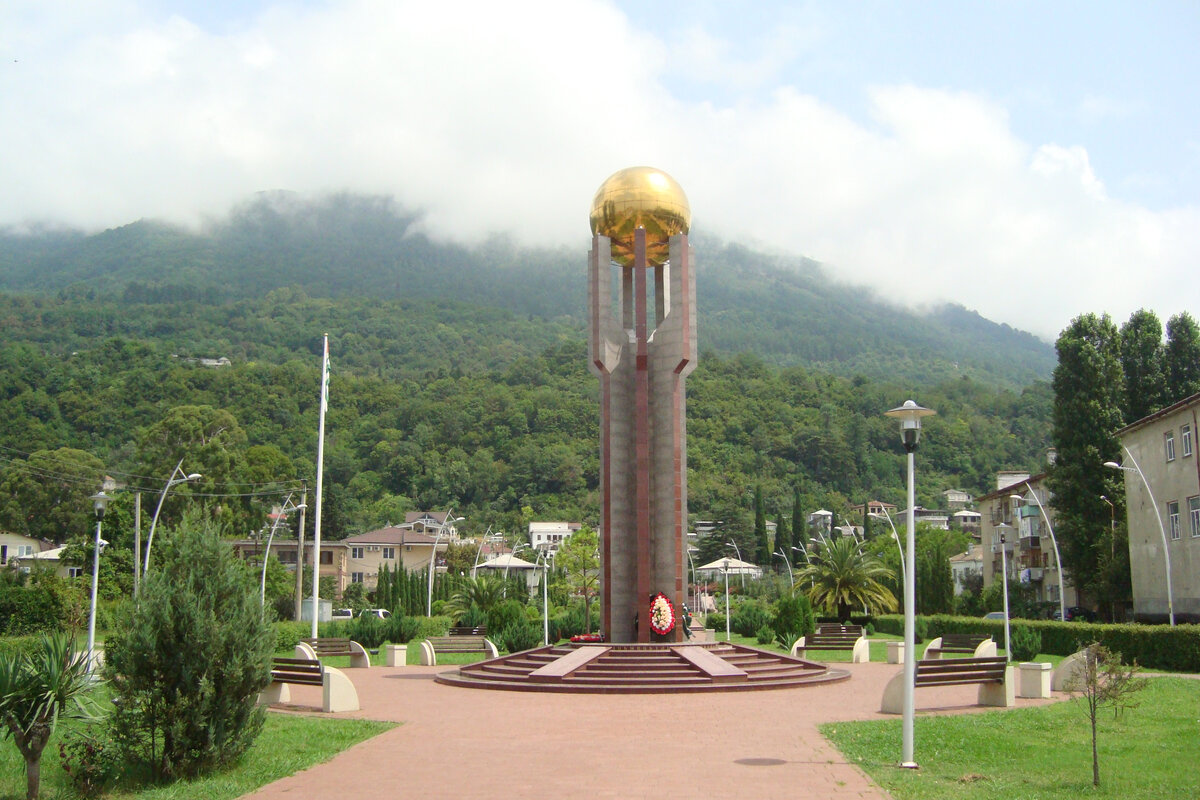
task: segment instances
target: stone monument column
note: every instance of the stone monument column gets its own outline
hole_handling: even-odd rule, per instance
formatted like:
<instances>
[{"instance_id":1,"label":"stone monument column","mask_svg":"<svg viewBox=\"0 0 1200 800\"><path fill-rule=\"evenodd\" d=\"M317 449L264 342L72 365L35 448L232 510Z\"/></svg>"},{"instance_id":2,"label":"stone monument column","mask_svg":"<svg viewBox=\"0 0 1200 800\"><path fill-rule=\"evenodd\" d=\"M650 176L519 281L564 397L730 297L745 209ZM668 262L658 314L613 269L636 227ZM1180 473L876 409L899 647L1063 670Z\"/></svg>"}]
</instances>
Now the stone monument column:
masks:
<instances>
[{"instance_id":1,"label":"stone monument column","mask_svg":"<svg viewBox=\"0 0 1200 800\"><path fill-rule=\"evenodd\" d=\"M589 260L589 367L600 379L601 592L605 640L615 642L683 641L682 623L664 637L652 633L647 619L651 595L661 592L671 600L679 616L687 596L686 548L687 508L685 381L696 365L695 278L687 235L691 213L681 187L665 173L648 167L634 167L616 173L603 184L593 200L591 215L593 242ZM620 298L611 297L614 283L619 287Z\"/></svg>"}]
</instances>

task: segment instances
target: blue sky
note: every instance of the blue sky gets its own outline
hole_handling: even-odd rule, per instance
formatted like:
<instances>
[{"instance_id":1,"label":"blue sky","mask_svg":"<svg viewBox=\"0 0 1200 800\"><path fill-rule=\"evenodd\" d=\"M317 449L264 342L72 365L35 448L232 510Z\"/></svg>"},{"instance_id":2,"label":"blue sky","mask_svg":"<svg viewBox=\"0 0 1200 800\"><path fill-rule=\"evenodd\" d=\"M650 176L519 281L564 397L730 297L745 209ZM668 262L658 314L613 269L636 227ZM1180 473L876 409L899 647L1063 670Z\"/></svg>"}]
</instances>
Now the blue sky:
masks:
<instances>
[{"instance_id":1,"label":"blue sky","mask_svg":"<svg viewBox=\"0 0 1200 800\"><path fill-rule=\"evenodd\" d=\"M587 249L586 213L592 193L608 174L624 166L648 163L670 172L688 192L697 231L820 260L834 276L910 305L951 300L1051 339L1078 313L1108 311L1120 322L1138 307L1200 315L1200 55L1200 3L1171 3L758 3L586 1L434 4L394 0L331 2L134 2L130 0L9 0L0 17L0 225L69 224L96 230L154 216L197 226L262 190L377 192L424 211L431 235L470 242L503 231L527 243Z\"/></svg>"}]
</instances>

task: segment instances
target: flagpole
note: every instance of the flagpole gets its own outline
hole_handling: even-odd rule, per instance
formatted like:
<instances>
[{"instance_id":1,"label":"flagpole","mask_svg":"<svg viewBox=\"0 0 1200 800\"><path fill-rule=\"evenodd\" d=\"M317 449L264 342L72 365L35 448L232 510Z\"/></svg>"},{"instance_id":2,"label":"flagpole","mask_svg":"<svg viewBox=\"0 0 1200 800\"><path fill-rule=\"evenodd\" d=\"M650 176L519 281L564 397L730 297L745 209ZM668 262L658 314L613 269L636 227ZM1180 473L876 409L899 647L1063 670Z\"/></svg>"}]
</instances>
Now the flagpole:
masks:
<instances>
[{"instance_id":1,"label":"flagpole","mask_svg":"<svg viewBox=\"0 0 1200 800\"><path fill-rule=\"evenodd\" d=\"M329 356L328 337L326 332L324 339L319 417L319 432L317 458L315 512L314 529L311 637L317 638L319 598L319 585L321 557L321 535L324 437L325 433L325 421L328 402L328 384L329 380L328 369Z\"/></svg>"}]
</instances>

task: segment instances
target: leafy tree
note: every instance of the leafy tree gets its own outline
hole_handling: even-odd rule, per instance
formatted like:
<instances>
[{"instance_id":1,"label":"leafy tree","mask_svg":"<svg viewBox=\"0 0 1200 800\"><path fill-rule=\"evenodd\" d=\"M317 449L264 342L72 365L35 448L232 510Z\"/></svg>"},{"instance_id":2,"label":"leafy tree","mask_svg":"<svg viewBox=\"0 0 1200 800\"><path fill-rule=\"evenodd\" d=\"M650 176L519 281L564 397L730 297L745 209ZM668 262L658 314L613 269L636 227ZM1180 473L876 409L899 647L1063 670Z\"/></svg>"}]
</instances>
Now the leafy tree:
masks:
<instances>
[{"instance_id":1,"label":"leafy tree","mask_svg":"<svg viewBox=\"0 0 1200 800\"><path fill-rule=\"evenodd\" d=\"M192 512L165 541L156 565L145 577L138 602L106 640L106 673L117 701L111 723L128 763L148 767L156 777L183 778L225 765L241 756L260 732L265 714L256 705L257 695L268 683L275 634L260 607L257 588L216 529Z\"/></svg>"},{"instance_id":2,"label":"leafy tree","mask_svg":"<svg viewBox=\"0 0 1200 800\"><path fill-rule=\"evenodd\" d=\"M93 706L86 694L92 687L88 657L75 650L74 637L65 632L42 636L33 652L11 651L0 653L0 721L4 722L0 734L12 737L24 760L27 782L26 799L33 800L39 796L41 755L59 719L94 718Z\"/></svg>"},{"instance_id":3,"label":"leafy tree","mask_svg":"<svg viewBox=\"0 0 1200 800\"><path fill-rule=\"evenodd\" d=\"M596 531L584 525L561 544L555 558L555 567L564 570L571 592L583 596L584 602L585 633L590 633L591 613L590 608L591 598L595 595L599 577L599 540Z\"/></svg>"},{"instance_id":4,"label":"leafy tree","mask_svg":"<svg viewBox=\"0 0 1200 800\"><path fill-rule=\"evenodd\" d=\"M891 575L891 571L870 554L860 552L856 541L851 537L838 536L830 540L797 576L797 589L806 592L814 605L836 613L840 620L847 620L855 609L865 607L875 612L894 611L898 606L896 598L881 581Z\"/></svg>"},{"instance_id":5,"label":"leafy tree","mask_svg":"<svg viewBox=\"0 0 1200 800\"><path fill-rule=\"evenodd\" d=\"M1126 423L1141 419L1162 407L1166 394L1162 324L1152 310L1140 309L1134 313L1120 331L1120 358L1124 381L1123 409Z\"/></svg>"},{"instance_id":6,"label":"leafy tree","mask_svg":"<svg viewBox=\"0 0 1200 800\"><path fill-rule=\"evenodd\" d=\"M1200 327L1192 316L1186 311L1171 317L1166 324L1167 342L1165 350L1165 365L1167 392L1164 402L1168 404L1176 402L1200 391Z\"/></svg>"},{"instance_id":7,"label":"leafy tree","mask_svg":"<svg viewBox=\"0 0 1200 800\"><path fill-rule=\"evenodd\" d=\"M33 453L25 460L14 460L5 468L0 486L0 528L35 538L62 544L74 535L89 532L94 524L92 503L88 498L100 489L104 471L103 462L93 454L80 450L66 447L53 450L41 450Z\"/></svg>"},{"instance_id":8,"label":"leafy tree","mask_svg":"<svg viewBox=\"0 0 1200 800\"><path fill-rule=\"evenodd\" d=\"M1052 439L1058 458L1049 471L1048 482L1057 516L1055 527L1064 568L1070 572L1079 592L1103 599L1110 590L1098 577L1101 553L1109 530L1109 510L1096 500L1101 496L1116 497L1123 496L1118 477L1103 465L1106 461L1120 461L1120 446L1114 434L1122 425L1121 401L1123 379L1119 356L1120 348L1118 332L1108 315L1086 314L1074 319L1055 344L1060 358L1053 377L1054 398Z\"/></svg>"}]
</instances>

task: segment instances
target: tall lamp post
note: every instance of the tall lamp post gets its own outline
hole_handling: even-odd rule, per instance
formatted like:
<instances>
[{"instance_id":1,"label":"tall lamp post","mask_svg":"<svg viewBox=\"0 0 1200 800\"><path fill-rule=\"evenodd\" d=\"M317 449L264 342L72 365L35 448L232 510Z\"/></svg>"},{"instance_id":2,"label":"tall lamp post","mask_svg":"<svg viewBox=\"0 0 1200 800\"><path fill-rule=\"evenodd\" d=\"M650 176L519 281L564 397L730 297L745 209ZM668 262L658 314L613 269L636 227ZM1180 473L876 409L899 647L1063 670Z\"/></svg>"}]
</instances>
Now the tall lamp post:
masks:
<instances>
[{"instance_id":1,"label":"tall lamp post","mask_svg":"<svg viewBox=\"0 0 1200 800\"><path fill-rule=\"evenodd\" d=\"M902 406L886 411L885 415L899 420L902 440L907 456L907 518L904 594L904 683L901 768L917 768L914 759L914 690L916 666L915 661L915 481L914 455L919 442L922 418L935 414L933 410L921 407L911 400L907 400Z\"/></svg>"},{"instance_id":2,"label":"tall lamp post","mask_svg":"<svg viewBox=\"0 0 1200 800\"><path fill-rule=\"evenodd\" d=\"M1007 546L1007 534L1013 527L1005 523L1000 523L994 526L998 533L1002 559L1002 587L1004 622L1005 650L1008 660L1012 660L1010 641L1010 623L1008 589Z\"/></svg>"},{"instance_id":3,"label":"tall lamp post","mask_svg":"<svg viewBox=\"0 0 1200 800\"><path fill-rule=\"evenodd\" d=\"M728 643L731 639L730 614L729 591L728 571L729 563L727 558L723 560L723 568L725 591L725 604L726 610L725 614L726 622L726 632L727 636L726 640Z\"/></svg>"},{"instance_id":4,"label":"tall lamp post","mask_svg":"<svg viewBox=\"0 0 1200 800\"><path fill-rule=\"evenodd\" d=\"M298 506L292 503L292 494L289 492L281 508L280 514L276 517L271 526L265 550L263 556L263 565L261 577L260 592L260 607L265 610L265 584L267 568L271 546L275 532L279 524L280 518L286 518L288 510L300 510L306 507L304 504Z\"/></svg>"},{"instance_id":5,"label":"tall lamp post","mask_svg":"<svg viewBox=\"0 0 1200 800\"><path fill-rule=\"evenodd\" d=\"M153 517L147 540L143 571L143 575L149 572L150 560L152 543L156 526L165 498L172 487L180 484L194 481L201 478L200 473L185 474L182 470L182 459L180 459L163 489Z\"/></svg>"},{"instance_id":6,"label":"tall lamp post","mask_svg":"<svg viewBox=\"0 0 1200 800\"><path fill-rule=\"evenodd\" d=\"M96 521L94 544L92 582L91 587L91 603L88 626L87 657L89 670L93 668L94 662L95 627L98 589L98 578L99 558L103 543L101 536L102 521L104 516L107 504L111 498L102 491L90 497L93 502Z\"/></svg>"},{"instance_id":7,"label":"tall lamp post","mask_svg":"<svg viewBox=\"0 0 1200 800\"><path fill-rule=\"evenodd\" d=\"M1129 468L1112 461L1105 462L1103 466L1128 472L1136 471L1143 483L1155 512L1159 525L1163 546L1166 576L1166 586L1170 626L1175 626L1170 557L1166 530L1155 498L1148 482L1138 463L1127 447L1122 447L1135 467Z\"/></svg>"},{"instance_id":8,"label":"tall lamp post","mask_svg":"<svg viewBox=\"0 0 1200 800\"><path fill-rule=\"evenodd\" d=\"M543 574L542 579L543 621L543 644L548 646L548 577L549 561L546 549L539 550L538 563L542 565Z\"/></svg>"},{"instance_id":9,"label":"tall lamp post","mask_svg":"<svg viewBox=\"0 0 1200 800\"><path fill-rule=\"evenodd\" d=\"M726 541L726 545L734 548L738 560L741 564L745 564L740 554L740 549L734 540ZM743 590L745 587L745 577L744 566L739 566L739 570L741 578L741 583Z\"/></svg>"},{"instance_id":10,"label":"tall lamp post","mask_svg":"<svg viewBox=\"0 0 1200 800\"><path fill-rule=\"evenodd\" d=\"M1059 550L1054 533L1052 525L1036 491L1031 486L1029 492L1033 497L1040 511L1053 545L1057 570L1059 591L1060 621L1066 621L1065 610L1065 587ZM1018 503L1023 503L1025 499L1023 495L1013 494L1009 497Z\"/></svg>"}]
</instances>

